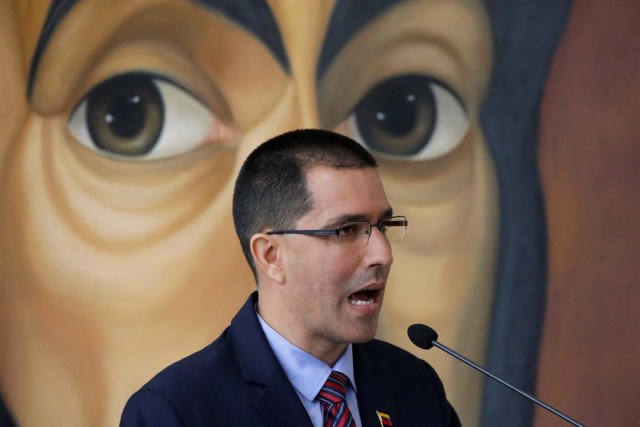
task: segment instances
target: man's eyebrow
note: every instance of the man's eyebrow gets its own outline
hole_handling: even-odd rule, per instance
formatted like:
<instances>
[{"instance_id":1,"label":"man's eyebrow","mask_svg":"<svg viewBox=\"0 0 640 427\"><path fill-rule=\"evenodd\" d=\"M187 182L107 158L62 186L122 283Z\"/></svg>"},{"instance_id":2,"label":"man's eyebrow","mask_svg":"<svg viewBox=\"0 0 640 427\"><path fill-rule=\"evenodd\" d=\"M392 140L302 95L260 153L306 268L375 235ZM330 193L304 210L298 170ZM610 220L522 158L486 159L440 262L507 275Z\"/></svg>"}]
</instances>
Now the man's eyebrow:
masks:
<instances>
[{"instance_id":1,"label":"man's eyebrow","mask_svg":"<svg viewBox=\"0 0 640 427\"><path fill-rule=\"evenodd\" d=\"M290 73L290 67L288 57L281 36L277 22L266 0L188 0L203 5L217 12L221 15L242 26L263 42L283 68L285 72ZM27 90L29 100L31 98L35 77L40 61L50 39L55 30L78 2L78 0L53 0L50 7L31 63Z\"/></svg>"},{"instance_id":2,"label":"man's eyebrow","mask_svg":"<svg viewBox=\"0 0 640 427\"><path fill-rule=\"evenodd\" d=\"M365 26L374 19L385 12L388 8L406 0L337 0L334 7L327 29L321 52L319 58L316 73L316 79L320 80L333 60L347 43L361 28Z\"/></svg>"},{"instance_id":3,"label":"man's eyebrow","mask_svg":"<svg viewBox=\"0 0 640 427\"><path fill-rule=\"evenodd\" d=\"M369 222L369 218L365 215L361 214L346 214L333 218L326 223L323 229L327 229L336 228L344 224L351 222ZM393 210L390 206L387 210L385 210L379 218L373 220L375 223L385 218L393 216Z\"/></svg>"},{"instance_id":4,"label":"man's eyebrow","mask_svg":"<svg viewBox=\"0 0 640 427\"><path fill-rule=\"evenodd\" d=\"M323 228L327 228L331 229L333 228L337 228L341 225L352 222L367 222L366 216L359 214L345 214L331 219L331 220L327 221Z\"/></svg>"}]
</instances>

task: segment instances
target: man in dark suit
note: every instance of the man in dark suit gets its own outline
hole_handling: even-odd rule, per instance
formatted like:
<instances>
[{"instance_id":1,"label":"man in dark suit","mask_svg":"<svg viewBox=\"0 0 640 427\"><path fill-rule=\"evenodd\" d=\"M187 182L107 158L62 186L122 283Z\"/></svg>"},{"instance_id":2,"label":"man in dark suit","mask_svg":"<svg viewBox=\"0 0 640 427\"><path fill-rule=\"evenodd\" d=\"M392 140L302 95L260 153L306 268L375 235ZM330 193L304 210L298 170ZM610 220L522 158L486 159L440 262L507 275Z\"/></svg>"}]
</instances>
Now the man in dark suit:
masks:
<instances>
[{"instance_id":1,"label":"man in dark suit","mask_svg":"<svg viewBox=\"0 0 640 427\"><path fill-rule=\"evenodd\" d=\"M224 333L207 347L165 369L128 400L120 426L459 426L459 419L446 399L440 379L427 363L390 344L373 339L392 261L391 241L403 239L407 224L406 217L394 216L370 154L357 143L341 135L319 130L299 130L280 135L259 146L245 161L236 182L233 204L234 223L245 255L255 275L258 291L251 295Z\"/></svg>"}]
</instances>

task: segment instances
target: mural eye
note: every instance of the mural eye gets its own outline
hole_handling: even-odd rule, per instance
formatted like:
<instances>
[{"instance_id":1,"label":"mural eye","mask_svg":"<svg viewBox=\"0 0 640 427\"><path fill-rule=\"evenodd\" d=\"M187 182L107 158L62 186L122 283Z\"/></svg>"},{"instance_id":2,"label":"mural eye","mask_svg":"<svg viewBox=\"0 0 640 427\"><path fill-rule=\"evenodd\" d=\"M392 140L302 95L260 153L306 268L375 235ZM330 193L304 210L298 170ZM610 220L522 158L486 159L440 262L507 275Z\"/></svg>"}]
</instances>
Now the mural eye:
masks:
<instances>
[{"instance_id":1,"label":"mural eye","mask_svg":"<svg viewBox=\"0 0 640 427\"><path fill-rule=\"evenodd\" d=\"M353 137L375 154L383 158L416 161L438 158L453 150L461 142L469 127L469 120L463 106L455 94L441 83L420 75L402 75L382 82L373 88L358 104L349 118L348 125L353 133Z\"/></svg>"},{"instance_id":2,"label":"mural eye","mask_svg":"<svg viewBox=\"0 0 640 427\"><path fill-rule=\"evenodd\" d=\"M97 152L138 160L157 159L180 154L189 151L202 143L215 130L214 126L225 127L220 123L214 123L214 118L207 108L185 91L177 86L159 78L142 73L130 73L111 78L94 87L79 104L72 113L68 123L69 130L83 145Z\"/></svg>"}]
</instances>

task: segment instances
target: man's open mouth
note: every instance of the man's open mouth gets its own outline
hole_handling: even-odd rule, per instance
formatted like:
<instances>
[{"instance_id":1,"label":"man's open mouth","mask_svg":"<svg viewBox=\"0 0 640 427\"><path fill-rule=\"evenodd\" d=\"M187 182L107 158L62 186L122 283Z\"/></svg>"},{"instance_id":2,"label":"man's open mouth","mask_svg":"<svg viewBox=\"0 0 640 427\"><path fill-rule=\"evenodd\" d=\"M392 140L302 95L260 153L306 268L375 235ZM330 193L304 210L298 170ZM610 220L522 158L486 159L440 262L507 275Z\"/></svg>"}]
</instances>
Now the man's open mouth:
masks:
<instances>
[{"instance_id":1,"label":"man's open mouth","mask_svg":"<svg viewBox=\"0 0 640 427\"><path fill-rule=\"evenodd\" d=\"M377 298L381 291L377 289L375 290L365 290L356 292L352 294L348 297L349 303L353 305L368 305L376 303Z\"/></svg>"}]
</instances>

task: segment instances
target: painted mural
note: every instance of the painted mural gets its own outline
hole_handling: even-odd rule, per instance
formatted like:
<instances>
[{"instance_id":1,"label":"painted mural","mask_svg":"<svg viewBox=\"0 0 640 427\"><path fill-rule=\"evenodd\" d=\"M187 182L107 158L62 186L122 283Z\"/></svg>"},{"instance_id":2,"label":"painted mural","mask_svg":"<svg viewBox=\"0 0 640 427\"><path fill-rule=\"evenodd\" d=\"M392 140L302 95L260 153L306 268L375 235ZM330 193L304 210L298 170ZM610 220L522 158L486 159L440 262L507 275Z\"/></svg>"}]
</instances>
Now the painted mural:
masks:
<instances>
[{"instance_id":1,"label":"painted mural","mask_svg":"<svg viewBox=\"0 0 640 427\"><path fill-rule=\"evenodd\" d=\"M555 421L442 353L419 351L405 335L411 323L428 323L438 331L441 341L531 392L539 390L542 396L588 425L632 425L631 397L640 391L639 348L630 325L640 317L635 279L640 259L640 201L637 193L639 149L634 117L640 109L629 94L640 82L632 71L640 57L634 24L640 23L640 7L624 1L592 1L434 0L6 0L0 1L0 397L0 425L116 426L126 399L160 369L209 343L221 332L256 285L235 237L231 216L231 196L236 173L246 155L267 137L302 126L332 129L355 138L375 155L393 211L409 217L408 237L394 246L394 261L378 335L430 361L441 374L449 397L466 426L550 426ZM623 359L592 347L597 340L627 352ZM587 30L594 16L608 16L594 33Z\"/></svg>"}]
</instances>

